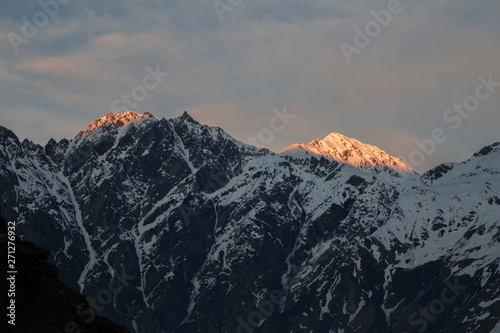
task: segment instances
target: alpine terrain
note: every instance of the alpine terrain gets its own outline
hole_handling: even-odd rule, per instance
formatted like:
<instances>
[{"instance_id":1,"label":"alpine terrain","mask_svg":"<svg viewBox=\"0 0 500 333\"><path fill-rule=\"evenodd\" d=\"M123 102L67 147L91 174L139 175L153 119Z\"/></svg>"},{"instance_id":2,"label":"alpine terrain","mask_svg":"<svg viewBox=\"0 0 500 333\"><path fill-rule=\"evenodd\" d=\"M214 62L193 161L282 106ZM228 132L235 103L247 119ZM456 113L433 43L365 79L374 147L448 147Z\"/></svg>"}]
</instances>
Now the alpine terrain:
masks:
<instances>
[{"instance_id":1,"label":"alpine terrain","mask_svg":"<svg viewBox=\"0 0 500 333\"><path fill-rule=\"evenodd\" d=\"M25 139L22 143L12 131L0 126L0 205L6 219L17 222L16 233L22 238L48 250L63 282L86 296L96 312L128 327L131 332L367 332L500 332L500 142L484 147L464 162L443 164L421 175L380 149L336 133L307 144L293 145L280 154L239 142L219 128L200 124L187 113L172 119L157 119L149 113L106 114L70 140L50 140L44 147Z\"/></svg>"},{"instance_id":2,"label":"alpine terrain","mask_svg":"<svg viewBox=\"0 0 500 333\"><path fill-rule=\"evenodd\" d=\"M298 144L294 144L284 149L281 153L285 153L289 155L299 157L302 155L312 154L313 156L326 157L339 162L350 164L358 168L387 169L391 169L399 172L412 173L412 168L407 165L400 159L389 155L384 151L375 146L363 143L355 139L347 137L338 133L331 133L322 140L314 140L308 143Z\"/></svg>"}]
</instances>

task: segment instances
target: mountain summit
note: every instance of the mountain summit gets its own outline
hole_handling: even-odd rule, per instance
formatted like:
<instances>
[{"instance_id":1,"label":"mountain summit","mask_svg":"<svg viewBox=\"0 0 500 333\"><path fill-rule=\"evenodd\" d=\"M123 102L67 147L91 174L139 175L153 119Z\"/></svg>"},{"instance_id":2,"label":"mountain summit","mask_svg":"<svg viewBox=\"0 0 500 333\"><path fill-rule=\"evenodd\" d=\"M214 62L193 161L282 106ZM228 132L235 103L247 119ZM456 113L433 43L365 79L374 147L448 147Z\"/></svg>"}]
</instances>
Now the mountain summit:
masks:
<instances>
[{"instance_id":1,"label":"mountain summit","mask_svg":"<svg viewBox=\"0 0 500 333\"><path fill-rule=\"evenodd\" d=\"M99 128L104 127L115 127L120 128L126 126L132 122L139 121L143 119L154 118L154 117L151 113L147 112L143 114L139 114L132 111L128 111L123 113L113 113L109 112L106 116L96 119L92 124L91 123L85 131L80 131L76 137L79 138L85 136L94 132Z\"/></svg>"},{"instance_id":2,"label":"mountain summit","mask_svg":"<svg viewBox=\"0 0 500 333\"><path fill-rule=\"evenodd\" d=\"M392 156L375 146L363 143L357 140L338 133L331 133L322 140L314 140L308 143L294 144L281 151L281 153L297 157L307 156L308 153L314 156L323 156L338 162L350 164L355 167L364 169L368 168L383 169L387 167L396 171L406 173L414 173L413 169L406 164L400 159Z\"/></svg>"}]
</instances>

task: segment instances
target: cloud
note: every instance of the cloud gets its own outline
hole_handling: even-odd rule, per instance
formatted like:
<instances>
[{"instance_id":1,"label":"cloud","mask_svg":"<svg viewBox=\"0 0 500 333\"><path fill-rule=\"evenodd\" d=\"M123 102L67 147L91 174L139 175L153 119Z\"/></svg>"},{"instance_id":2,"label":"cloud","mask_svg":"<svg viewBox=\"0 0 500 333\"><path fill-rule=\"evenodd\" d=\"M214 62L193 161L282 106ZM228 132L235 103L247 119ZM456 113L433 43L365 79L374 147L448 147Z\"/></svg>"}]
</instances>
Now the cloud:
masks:
<instances>
[{"instance_id":1,"label":"cloud","mask_svg":"<svg viewBox=\"0 0 500 333\"><path fill-rule=\"evenodd\" d=\"M5 113L2 114L1 118L2 122L7 123L7 127L15 133L20 140L28 139L43 145L47 143L50 138L58 140L65 138L73 138L80 129L84 129L88 125L86 121L74 119L70 116L65 117L60 115L56 115L50 110L38 108L18 108L14 109L4 109ZM68 136L70 130L73 134Z\"/></svg>"},{"instance_id":2,"label":"cloud","mask_svg":"<svg viewBox=\"0 0 500 333\"><path fill-rule=\"evenodd\" d=\"M141 83L147 66L154 67L158 64L172 74L136 108L137 112L149 111L158 117L170 117L187 108L200 122L221 126L238 139L244 140L267 125L273 108L281 109L285 106L300 119L291 123L268 147L278 152L289 144L319 139L334 131L377 145L394 155L407 155L415 148L414 139L425 138L435 126L444 126L442 118L444 111L473 92L478 76L492 73L500 79L499 8L493 0L483 0L476 2L442 0L429 3L403 2L404 9L348 65L338 44L353 41L356 26L362 27L373 18L369 11L387 8L387 1L283 1L246 1L226 15L222 23L210 1L165 2L153 0L137 3L130 0L103 2L73 0L15 56L4 34L0 39L0 95L4 108L0 120L8 124L22 124L31 112L38 120L37 109L44 115L44 119L65 119L69 122L63 131L50 125L30 128L32 135L45 141L54 133L73 138L85 118L85 125L110 111L111 101ZM471 155L478 146L488 144L497 133L499 92L481 106L480 110L424 164L423 169L465 154ZM36 1L7 12L0 19L1 31L20 31L22 15L29 16L36 8Z\"/></svg>"}]
</instances>

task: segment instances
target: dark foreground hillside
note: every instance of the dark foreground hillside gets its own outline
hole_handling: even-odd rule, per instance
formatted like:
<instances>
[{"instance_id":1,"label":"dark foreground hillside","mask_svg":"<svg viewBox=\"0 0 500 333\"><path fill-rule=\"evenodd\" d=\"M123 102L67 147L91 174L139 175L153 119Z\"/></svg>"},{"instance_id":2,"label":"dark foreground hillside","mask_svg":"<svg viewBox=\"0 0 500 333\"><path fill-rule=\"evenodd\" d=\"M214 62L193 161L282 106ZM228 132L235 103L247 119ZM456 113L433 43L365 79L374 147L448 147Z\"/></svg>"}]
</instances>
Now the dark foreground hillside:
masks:
<instances>
[{"instance_id":1,"label":"dark foreground hillside","mask_svg":"<svg viewBox=\"0 0 500 333\"><path fill-rule=\"evenodd\" d=\"M8 242L6 222L0 215L0 246L2 250L2 260L0 260L0 269L2 276L0 281L1 297L2 301L1 332L46 333L60 332L83 333L127 333L125 326L117 325L105 317L97 316L89 307L87 299L79 293L67 287L59 280L57 267L47 262L49 252L17 237L15 241L15 261L17 274L15 276L15 326L6 322L12 320L5 313L9 301L7 293L10 289L10 283L7 279L10 275L5 276L7 271L7 250Z\"/></svg>"}]
</instances>

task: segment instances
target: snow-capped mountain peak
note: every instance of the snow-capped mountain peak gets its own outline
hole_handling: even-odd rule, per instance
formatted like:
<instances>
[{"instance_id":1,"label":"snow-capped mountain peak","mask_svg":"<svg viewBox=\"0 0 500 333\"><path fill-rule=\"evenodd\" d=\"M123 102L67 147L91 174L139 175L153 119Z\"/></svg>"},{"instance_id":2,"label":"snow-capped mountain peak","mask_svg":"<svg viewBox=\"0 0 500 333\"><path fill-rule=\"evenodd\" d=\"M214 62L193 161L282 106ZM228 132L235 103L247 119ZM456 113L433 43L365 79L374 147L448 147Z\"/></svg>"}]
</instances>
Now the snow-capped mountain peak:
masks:
<instances>
[{"instance_id":1,"label":"snow-capped mountain peak","mask_svg":"<svg viewBox=\"0 0 500 333\"><path fill-rule=\"evenodd\" d=\"M281 153L298 157L306 156L308 153L314 156L323 156L336 161L350 164L358 168L370 168L383 169L385 166L398 172L413 173L413 169L406 164L400 159L389 155L389 154L377 147L346 136L336 132L328 134L323 140L314 140L308 143L294 144L281 151Z\"/></svg>"},{"instance_id":2,"label":"snow-capped mountain peak","mask_svg":"<svg viewBox=\"0 0 500 333\"><path fill-rule=\"evenodd\" d=\"M96 119L92 124L91 123L85 131L81 131L77 134L77 138L83 137L94 132L98 129L102 127L115 127L119 128L124 127L133 122L139 121L144 119L153 118L155 117L152 114L148 112L141 114L132 111L128 111L123 113L113 113L109 112L106 116Z\"/></svg>"},{"instance_id":3,"label":"snow-capped mountain peak","mask_svg":"<svg viewBox=\"0 0 500 333\"><path fill-rule=\"evenodd\" d=\"M171 119L145 119L130 114L120 123L111 113L92 134L80 140L51 140L45 147L26 141L20 142L15 134L0 126L0 206L7 219L16 222L16 234L51 251L51 261L57 265L63 282L87 295L112 320L126 324L131 332L253 332L328 332L418 332L500 332L500 263L500 143L483 148L467 161L443 164L420 176L396 177L340 165L323 158L292 158L239 142L219 128L199 124L186 113ZM298 155L306 156L305 151L360 166L390 159L380 149L333 132L322 140L295 146ZM99 297L102 290L110 290L107 298Z\"/></svg>"}]
</instances>

